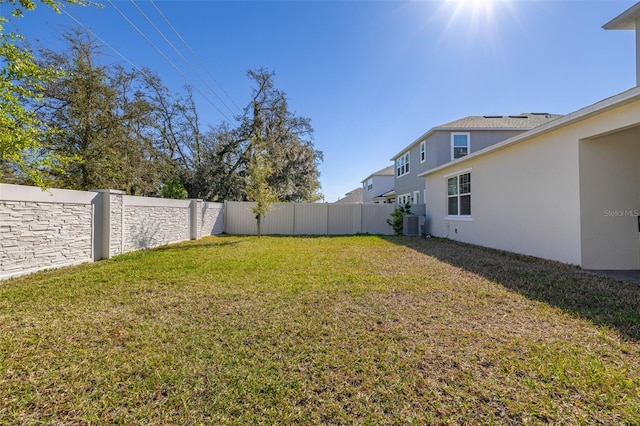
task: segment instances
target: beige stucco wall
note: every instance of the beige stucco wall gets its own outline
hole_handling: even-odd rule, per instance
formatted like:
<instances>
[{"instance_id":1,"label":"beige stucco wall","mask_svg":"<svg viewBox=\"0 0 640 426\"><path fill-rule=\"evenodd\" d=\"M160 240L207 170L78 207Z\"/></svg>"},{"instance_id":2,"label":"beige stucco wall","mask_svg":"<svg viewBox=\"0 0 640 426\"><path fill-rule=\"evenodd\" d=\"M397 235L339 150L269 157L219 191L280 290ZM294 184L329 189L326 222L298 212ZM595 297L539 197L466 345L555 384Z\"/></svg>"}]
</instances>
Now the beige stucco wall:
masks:
<instances>
[{"instance_id":1,"label":"beige stucco wall","mask_svg":"<svg viewBox=\"0 0 640 426\"><path fill-rule=\"evenodd\" d=\"M582 266L587 269L640 269L640 234L638 230L638 215L640 211L640 126L604 136L581 141L580 149L582 251Z\"/></svg>"},{"instance_id":2,"label":"beige stucco wall","mask_svg":"<svg viewBox=\"0 0 640 426\"><path fill-rule=\"evenodd\" d=\"M640 167L638 149L638 132L613 137L612 134L640 123L640 100L554 130L548 133L457 163L426 176L427 200L427 213L432 235L579 265L585 268L620 269L638 269L638 235L627 231L634 220L637 232L637 219L631 214L624 220L609 220L605 227L605 218L597 213L607 209L633 210L640 209ZM472 221L446 220L446 175L471 168L472 182L471 203ZM606 140L590 140L606 134ZM617 189L620 180L628 181Z\"/></svg>"},{"instance_id":3,"label":"beige stucco wall","mask_svg":"<svg viewBox=\"0 0 640 426\"><path fill-rule=\"evenodd\" d=\"M578 175L577 141L572 141L568 131L564 130L551 136L541 137L444 169L427 177L427 213L432 235L495 248L576 264L580 262L579 186ZM471 197L472 221L446 220L446 175L467 169L471 168Z\"/></svg>"}]
</instances>

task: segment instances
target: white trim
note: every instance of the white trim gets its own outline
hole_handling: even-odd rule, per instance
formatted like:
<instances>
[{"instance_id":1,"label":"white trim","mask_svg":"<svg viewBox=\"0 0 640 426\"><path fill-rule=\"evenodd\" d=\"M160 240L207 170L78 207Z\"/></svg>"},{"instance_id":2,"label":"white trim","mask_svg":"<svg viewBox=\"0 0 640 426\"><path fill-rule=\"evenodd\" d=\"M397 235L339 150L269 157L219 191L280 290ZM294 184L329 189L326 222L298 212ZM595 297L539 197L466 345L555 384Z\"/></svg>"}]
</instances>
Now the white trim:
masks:
<instances>
[{"instance_id":1,"label":"white trim","mask_svg":"<svg viewBox=\"0 0 640 426\"><path fill-rule=\"evenodd\" d=\"M472 171L472 167L470 167L451 173L447 174L443 176L445 179L455 176L467 173Z\"/></svg>"},{"instance_id":2,"label":"white trim","mask_svg":"<svg viewBox=\"0 0 640 426\"><path fill-rule=\"evenodd\" d=\"M451 161L453 161L457 159L457 158L454 158L454 142L455 136L459 136L461 135L466 136L467 140L467 153L463 156L458 158L461 158L468 156L471 152L470 136L470 132L451 132L450 136L451 156Z\"/></svg>"},{"instance_id":3,"label":"white trim","mask_svg":"<svg viewBox=\"0 0 640 426\"><path fill-rule=\"evenodd\" d=\"M396 198L395 203L398 205L405 205L407 202L411 204L412 198L410 197L412 197L411 193L404 193L406 194L397 195ZM403 199L404 202L400 203L401 199Z\"/></svg>"},{"instance_id":4,"label":"white trim","mask_svg":"<svg viewBox=\"0 0 640 426\"><path fill-rule=\"evenodd\" d=\"M462 221L471 222L473 221L473 217L468 215L460 216L454 216L448 215L444 217L444 220L449 221Z\"/></svg>"},{"instance_id":5,"label":"white trim","mask_svg":"<svg viewBox=\"0 0 640 426\"><path fill-rule=\"evenodd\" d=\"M395 163L395 167L394 174L395 178L398 178L406 175L410 173L410 151L406 151L405 153L398 157L398 158ZM402 166L403 170L402 174L398 174L398 164L401 160L401 158L404 162Z\"/></svg>"},{"instance_id":6,"label":"white trim","mask_svg":"<svg viewBox=\"0 0 640 426\"><path fill-rule=\"evenodd\" d=\"M425 162L426 160L426 140L422 140L424 141L420 142L419 149L420 162L421 164Z\"/></svg>"}]
</instances>

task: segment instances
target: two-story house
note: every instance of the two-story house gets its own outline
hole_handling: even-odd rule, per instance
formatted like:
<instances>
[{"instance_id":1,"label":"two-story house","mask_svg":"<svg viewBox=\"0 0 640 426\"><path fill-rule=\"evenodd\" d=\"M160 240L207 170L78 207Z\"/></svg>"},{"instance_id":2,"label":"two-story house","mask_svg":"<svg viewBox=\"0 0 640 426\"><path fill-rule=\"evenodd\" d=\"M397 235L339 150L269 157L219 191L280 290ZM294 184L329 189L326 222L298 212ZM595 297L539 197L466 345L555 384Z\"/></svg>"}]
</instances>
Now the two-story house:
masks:
<instances>
[{"instance_id":1,"label":"two-story house","mask_svg":"<svg viewBox=\"0 0 640 426\"><path fill-rule=\"evenodd\" d=\"M395 169L393 165L377 171L368 176L362 181L361 180L363 192L363 203L387 203L392 200L395 201L394 188L395 176L394 178Z\"/></svg>"},{"instance_id":2,"label":"two-story house","mask_svg":"<svg viewBox=\"0 0 640 426\"><path fill-rule=\"evenodd\" d=\"M519 115L503 116L470 116L432 128L391 158L395 165L394 182L397 203L426 204L425 178L417 176L424 172L515 136L529 130L557 119L562 115L543 113L524 113Z\"/></svg>"}]
</instances>

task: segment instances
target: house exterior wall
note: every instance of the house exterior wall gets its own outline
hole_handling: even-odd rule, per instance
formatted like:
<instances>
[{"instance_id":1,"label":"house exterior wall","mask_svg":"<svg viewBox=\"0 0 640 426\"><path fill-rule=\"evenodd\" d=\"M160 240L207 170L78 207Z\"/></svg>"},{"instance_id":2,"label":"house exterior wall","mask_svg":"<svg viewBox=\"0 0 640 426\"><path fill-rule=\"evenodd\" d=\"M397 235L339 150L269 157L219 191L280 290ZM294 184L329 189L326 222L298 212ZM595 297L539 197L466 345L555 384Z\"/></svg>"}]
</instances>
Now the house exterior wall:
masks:
<instances>
[{"instance_id":1,"label":"house exterior wall","mask_svg":"<svg viewBox=\"0 0 640 426\"><path fill-rule=\"evenodd\" d=\"M394 180L395 180L393 175L375 175L370 178L372 178L372 188L368 189L367 183L368 182L364 181L363 186L363 203L372 203L374 198L394 189Z\"/></svg>"},{"instance_id":2,"label":"house exterior wall","mask_svg":"<svg viewBox=\"0 0 640 426\"><path fill-rule=\"evenodd\" d=\"M582 140L580 144L580 160L582 235L582 266L587 269L640 269L640 237L638 217L640 213L640 126L597 138Z\"/></svg>"},{"instance_id":3,"label":"house exterior wall","mask_svg":"<svg viewBox=\"0 0 640 426\"><path fill-rule=\"evenodd\" d=\"M580 264L580 222L577 141L567 129L548 136L541 136L489 154L449 166L426 177L428 232L435 236L445 237L464 242L575 264ZM447 175L470 169L471 177L471 220L447 220Z\"/></svg>"},{"instance_id":4,"label":"house exterior wall","mask_svg":"<svg viewBox=\"0 0 640 426\"><path fill-rule=\"evenodd\" d=\"M424 194L425 185L424 178L417 175L452 161L451 160L451 133L470 133L470 152L474 152L495 144L522 133L525 130L473 130L469 131L459 130L440 130L432 133L426 140L426 157L424 162L420 163L420 141L411 145L408 149L410 153L410 173L400 177L395 176L395 189L397 195L412 194L416 191L420 191L420 203L424 203L428 202Z\"/></svg>"},{"instance_id":5,"label":"house exterior wall","mask_svg":"<svg viewBox=\"0 0 640 426\"><path fill-rule=\"evenodd\" d=\"M561 127L553 128L547 133L461 161L426 175L426 186L430 203L426 206L429 231L432 235L578 265L586 269L640 269L640 240L637 215L640 206L640 101L629 101L576 120ZM447 216L447 176L468 169L471 174L471 218L467 220L451 220Z\"/></svg>"},{"instance_id":6,"label":"house exterior wall","mask_svg":"<svg viewBox=\"0 0 640 426\"><path fill-rule=\"evenodd\" d=\"M640 269L640 252L638 226L638 217L640 204L640 100L635 100L618 106L591 119L580 123L577 137L580 141L579 149L581 189L582 267L586 269Z\"/></svg>"}]
</instances>

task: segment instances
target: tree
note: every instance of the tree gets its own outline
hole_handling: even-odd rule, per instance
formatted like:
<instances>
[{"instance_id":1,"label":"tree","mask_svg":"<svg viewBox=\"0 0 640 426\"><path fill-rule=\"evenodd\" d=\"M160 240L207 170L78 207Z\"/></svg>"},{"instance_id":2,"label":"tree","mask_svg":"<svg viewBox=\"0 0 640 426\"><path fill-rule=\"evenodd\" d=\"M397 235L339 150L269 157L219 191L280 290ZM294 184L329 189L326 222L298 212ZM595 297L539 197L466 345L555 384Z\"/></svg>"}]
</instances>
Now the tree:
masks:
<instances>
[{"instance_id":1,"label":"tree","mask_svg":"<svg viewBox=\"0 0 640 426\"><path fill-rule=\"evenodd\" d=\"M275 88L273 80L274 73L261 68L254 71L248 71L248 77L256 82L251 101L238 118L239 125L232 129L226 124L211 129L206 138L210 147L208 165L216 177L211 192L211 199L244 200L248 198L246 182L250 181L251 162L257 149L262 150L261 159L267 166L268 174L264 177L278 201L316 201L321 198L318 167L323 154L313 148L312 137L313 131L308 118L300 117L289 111L286 94Z\"/></svg>"},{"instance_id":2,"label":"tree","mask_svg":"<svg viewBox=\"0 0 640 426\"><path fill-rule=\"evenodd\" d=\"M43 86L59 76L60 72L54 67L39 67L31 51L23 45L24 38L13 32L5 33L5 25L9 20L5 17L0 17L0 55L4 66L0 70L0 181L7 180L12 176L20 176L41 186L46 186L42 171L47 169L60 170L71 159L43 149L41 142L43 136L51 133L55 130L40 122L33 109L26 106L24 101L39 102L42 98ZM13 8L10 16L17 18L23 16L25 10L34 10L37 4L32 0L0 0L0 5L9 3ZM39 0L57 12L63 3L84 5L89 3L83 0Z\"/></svg>"},{"instance_id":3,"label":"tree","mask_svg":"<svg viewBox=\"0 0 640 426\"><path fill-rule=\"evenodd\" d=\"M178 176L173 176L166 181L164 186L162 190L162 198L180 199L184 199L188 198L188 193L182 184Z\"/></svg>"},{"instance_id":4,"label":"tree","mask_svg":"<svg viewBox=\"0 0 640 426\"><path fill-rule=\"evenodd\" d=\"M58 187L81 190L100 188L120 189L130 194L145 195L157 193L160 187L165 160L160 152L156 150L146 130L150 125L154 108L144 97L141 91L143 84L138 73L126 71L122 66L107 66L99 63L100 49L94 38L77 29L62 34L68 45L68 52L59 53L49 50L43 51L42 55L45 66L64 70L64 76L45 85L43 102L38 111L41 121L59 130L46 136L45 145L53 153L62 157L75 158L62 170L52 170L51 175L52 182Z\"/></svg>"},{"instance_id":5,"label":"tree","mask_svg":"<svg viewBox=\"0 0 640 426\"><path fill-rule=\"evenodd\" d=\"M387 219L387 223L392 227L396 235L403 235L404 221L404 216L411 214L410 208L410 204L411 203L407 202L403 205L399 205L391 214L391 219Z\"/></svg>"},{"instance_id":6,"label":"tree","mask_svg":"<svg viewBox=\"0 0 640 426\"><path fill-rule=\"evenodd\" d=\"M261 237L261 227L263 219L269 210L273 202L277 201L276 195L272 188L268 183L267 179L271 171L268 163L262 151L257 151L252 159L250 163L246 189L249 200L257 202L251 211L256 214L257 230L258 237Z\"/></svg>"}]
</instances>

